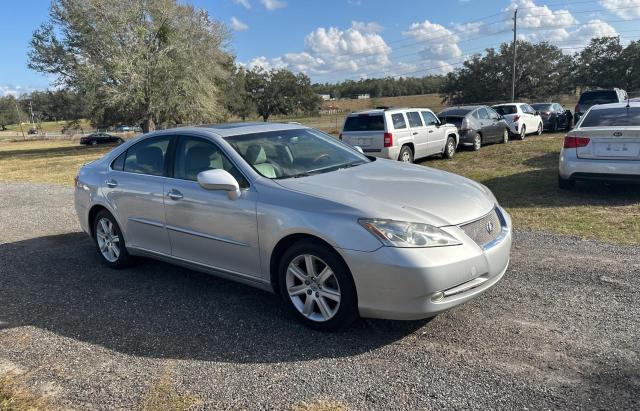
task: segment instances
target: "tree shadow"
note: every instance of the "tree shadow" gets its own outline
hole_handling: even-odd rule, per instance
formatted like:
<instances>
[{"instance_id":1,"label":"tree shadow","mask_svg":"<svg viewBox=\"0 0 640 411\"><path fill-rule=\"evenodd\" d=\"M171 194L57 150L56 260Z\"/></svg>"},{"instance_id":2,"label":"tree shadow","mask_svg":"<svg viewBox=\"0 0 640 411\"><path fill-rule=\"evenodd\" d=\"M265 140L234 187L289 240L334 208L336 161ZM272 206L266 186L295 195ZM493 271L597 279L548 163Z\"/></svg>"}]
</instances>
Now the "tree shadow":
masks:
<instances>
[{"instance_id":1,"label":"tree shadow","mask_svg":"<svg viewBox=\"0 0 640 411\"><path fill-rule=\"evenodd\" d=\"M129 355L159 358L191 359L243 363L263 363L296 361L328 357L332 358L357 355L391 343L413 333L428 321L401 322L362 320L346 331L339 333L322 333L311 330L299 324L285 311L285 307L275 295L236 283L153 260L142 259L131 269L113 270L103 266L91 242L83 232L31 239L0 245L0 260L7 262L0 267L0 327L34 326L64 336L98 345Z\"/></svg>"},{"instance_id":2,"label":"tree shadow","mask_svg":"<svg viewBox=\"0 0 640 411\"><path fill-rule=\"evenodd\" d=\"M35 157L63 157L73 155L83 154L88 151L98 153L105 152L118 145L116 144L110 144L104 143L96 147L83 145L58 147L31 149L26 149L6 150L0 151L0 160L7 159L14 159L18 157L30 158Z\"/></svg>"}]
</instances>

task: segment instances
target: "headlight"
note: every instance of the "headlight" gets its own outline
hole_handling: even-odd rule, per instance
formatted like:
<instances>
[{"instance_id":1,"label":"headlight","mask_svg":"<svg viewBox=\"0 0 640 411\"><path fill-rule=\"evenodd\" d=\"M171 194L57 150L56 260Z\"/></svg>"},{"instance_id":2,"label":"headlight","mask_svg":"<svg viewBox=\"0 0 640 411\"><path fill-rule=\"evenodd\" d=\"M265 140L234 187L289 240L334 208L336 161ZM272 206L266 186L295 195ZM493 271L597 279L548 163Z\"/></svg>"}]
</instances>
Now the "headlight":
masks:
<instances>
[{"instance_id":1,"label":"headlight","mask_svg":"<svg viewBox=\"0 0 640 411\"><path fill-rule=\"evenodd\" d=\"M444 231L434 226L426 224L382 219L360 219L359 222L362 226L379 239L385 246L406 248L413 247L417 248L422 247L436 247L458 245L463 243Z\"/></svg>"}]
</instances>

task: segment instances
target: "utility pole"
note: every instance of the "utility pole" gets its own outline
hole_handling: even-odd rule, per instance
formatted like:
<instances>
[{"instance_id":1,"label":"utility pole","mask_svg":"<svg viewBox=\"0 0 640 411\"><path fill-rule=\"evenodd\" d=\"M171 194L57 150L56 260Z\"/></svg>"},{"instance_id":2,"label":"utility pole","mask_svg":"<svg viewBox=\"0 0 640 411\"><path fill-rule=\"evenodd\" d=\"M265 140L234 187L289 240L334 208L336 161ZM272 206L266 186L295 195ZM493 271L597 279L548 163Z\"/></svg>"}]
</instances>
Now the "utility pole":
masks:
<instances>
[{"instance_id":1,"label":"utility pole","mask_svg":"<svg viewBox=\"0 0 640 411\"><path fill-rule=\"evenodd\" d=\"M516 46L517 38L517 15L518 11L517 8L514 12L513 23L513 56L512 79L512 94L511 96L512 102L515 102L515 92L516 70L516 62L517 44Z\"/></svg>"}]
</instances>

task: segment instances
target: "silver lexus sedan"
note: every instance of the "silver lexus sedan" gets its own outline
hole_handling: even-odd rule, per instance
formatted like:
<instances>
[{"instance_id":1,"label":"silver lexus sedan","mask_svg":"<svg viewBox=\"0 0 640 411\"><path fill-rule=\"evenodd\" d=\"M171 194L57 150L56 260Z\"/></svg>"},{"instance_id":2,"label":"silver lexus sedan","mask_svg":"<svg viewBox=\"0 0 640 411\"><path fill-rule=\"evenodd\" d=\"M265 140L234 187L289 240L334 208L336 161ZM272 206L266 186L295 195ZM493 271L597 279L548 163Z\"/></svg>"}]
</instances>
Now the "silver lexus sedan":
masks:
<instances>
[{"instance_id":1,"label":"silver lexus sedan","mask_svg":"<svg viewBox=\"0 0 640 411\"><path fill-rule=\"evenodd\" d=\"M511 219L486 187L463 177L425 167L369 157L319 131L294 124L240 123L168 130L147 134L125 143L98 160L81 168L76 179L75 204L81 227L91 236L104 263L116 269L126 266L134 256L148 256L227 278L280 294L294 316L307 325L320 330L335 330L349 325L357 316L403 320L428 318L474 298L498 283L508 267L511 243Z\"/></svg>"}]
</instances>

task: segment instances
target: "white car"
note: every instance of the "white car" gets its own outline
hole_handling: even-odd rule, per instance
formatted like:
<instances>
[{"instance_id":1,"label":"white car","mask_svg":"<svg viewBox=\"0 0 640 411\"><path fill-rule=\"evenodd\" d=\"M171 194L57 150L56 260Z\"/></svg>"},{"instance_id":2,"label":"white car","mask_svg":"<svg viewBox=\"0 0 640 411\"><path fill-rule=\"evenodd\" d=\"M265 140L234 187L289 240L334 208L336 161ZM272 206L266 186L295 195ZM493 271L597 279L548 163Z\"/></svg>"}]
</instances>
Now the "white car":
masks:
<instances>
[{"instance_id":1,"label":"white car","mask_svg":"<svg viewBox=\"0 0 640 411\"><path fill-rule=\"evenodd\" d=\"M563 189L570 189L574 187L576 180L597 180L630 181L640 182L640 102L629 102L598 105L591 107L580 120L574 129L567 134L560 154L559 167L559 187Z\"/></svg>"},{"instance_id":2,"label":"white car","mask_svg":"<svg viewBox=\"0 0 640 411\"><path fill-rule=\"evenodd\" d=\"M458 128L451 124L442 124L435 114L431 110L424 108L385 108L351 113L346 117L340 139L347 144L361 148L364 154L411 163L416 159L441 154L446 158L453 158L459 142Z\"/></svg>"},{"instance_id":3,"label":"white car","mask_svg":"<svg viewBox=\"0 0 640 411\"><path fill-rule=\"evenodd\" d=\"M523 140L526 136L528 134L536 133L537 135L541 135L543 131L543 120L537 111L527 103L512 103L510 104L503 104L492 106L492 108L500 114L508 124L512 135L517 137Z\"/></svg>"}]
</instances>

